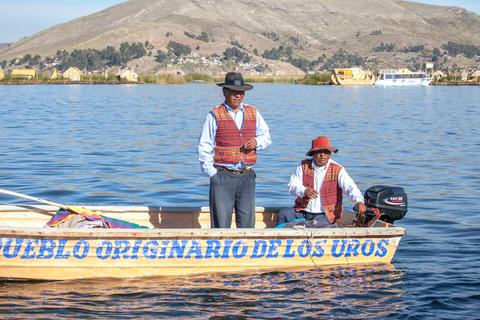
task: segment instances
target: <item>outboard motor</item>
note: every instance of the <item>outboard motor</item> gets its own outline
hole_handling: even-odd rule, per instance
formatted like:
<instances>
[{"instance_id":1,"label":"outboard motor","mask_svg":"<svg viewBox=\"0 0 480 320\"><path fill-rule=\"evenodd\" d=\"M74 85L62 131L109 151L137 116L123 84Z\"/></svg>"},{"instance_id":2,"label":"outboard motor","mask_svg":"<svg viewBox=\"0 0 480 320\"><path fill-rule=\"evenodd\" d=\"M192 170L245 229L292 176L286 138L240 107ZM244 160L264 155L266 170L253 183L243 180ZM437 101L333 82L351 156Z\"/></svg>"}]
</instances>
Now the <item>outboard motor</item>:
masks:
<instances>
[{"instance_id":1,"label":"outboard motor","mask_svg":"<svg viewBox=\"0 0 480 320\"><path fill-rule=\"evenodd\" d=\"M397 220L403 219L407 211L407 196L403 188L399 187L385 186L377 185L379 186L372 186L365 191L364 196L366 209L366 214L363 218L359 217L358 225L365 226L373 219L377 219L392 224Z\"/></svg>"}]
</instances>

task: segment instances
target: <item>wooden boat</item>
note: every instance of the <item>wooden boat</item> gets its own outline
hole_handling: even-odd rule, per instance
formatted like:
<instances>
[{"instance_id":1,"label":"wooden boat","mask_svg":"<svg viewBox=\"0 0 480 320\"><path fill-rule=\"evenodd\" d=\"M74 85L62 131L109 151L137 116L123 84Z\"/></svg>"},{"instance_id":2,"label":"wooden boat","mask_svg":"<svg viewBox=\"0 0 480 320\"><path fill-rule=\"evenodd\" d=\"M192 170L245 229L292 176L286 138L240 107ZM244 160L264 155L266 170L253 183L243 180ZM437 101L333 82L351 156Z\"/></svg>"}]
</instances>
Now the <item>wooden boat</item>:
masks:
<instances>
[{"instance_id":1,"label":"wooden boat","mask_svg":"<svg viewBox=\"0 0 480 320\"><path fill-rule=\"evenodd\" d=\"M302 228L274 228L278 208L256 208L256 229L210 229L210 216L208 208L138 207L88 207L110 217L126 220L150 227L152 229L73 229L45 227L45 223L53 216L57 208L53 206L14 206L0 205L0 278L55 280L108 277L115 278L126 278L152 276L178 276L192 274L219 272L245 272L263 270L286 270L292 268L312 268L325 265L364 264L390 263L406 229L383 223L366 228L341 227L324 229ZM347 226L352 222L345 218L342 225Z\"/></svg>"},{"instance_id":2,"label":"wooden boat","mask_svg":"<svg viewBox=\"0 0 480 320\"><path fill-rule=\"evenodd\" d=\"M373 85L375 82L375 77L373 73L369 70L364 70L360 68L355 67L353 68L335 68L331 76L331 80L333 84L340 85Z\"/></svg>"}]
</instances>

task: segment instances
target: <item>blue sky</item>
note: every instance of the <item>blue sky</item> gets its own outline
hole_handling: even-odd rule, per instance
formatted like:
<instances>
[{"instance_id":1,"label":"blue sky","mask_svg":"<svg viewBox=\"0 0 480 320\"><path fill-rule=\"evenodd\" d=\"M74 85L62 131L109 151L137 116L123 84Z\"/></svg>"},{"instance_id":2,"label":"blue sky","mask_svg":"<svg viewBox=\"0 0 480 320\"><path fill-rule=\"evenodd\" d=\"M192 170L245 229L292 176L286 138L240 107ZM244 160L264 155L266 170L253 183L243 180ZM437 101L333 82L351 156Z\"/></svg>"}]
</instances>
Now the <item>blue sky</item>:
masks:
<instances>
[{"instance_id":1,"label":"blue sky","mask_svg":"<svg viewBox=\"0 0 480 320\"><path fill-rule=\"evenodd\" d=\"M54 25L96 12L118 3L124 2L124 0L0 0L0 42L13 42ZM431 4L461 6L480 15L480 0L463 0L459 1L451 0L417 0L417 2L422 2Z\"/></svg>"},{"instance_id":2,"label":"blue sky","mask_svg":"<svg viewBox=\"0 0 480 320\"><path fill-rule=\"evenodd\" d=\"M0 0L0 42L13 42L57 24L69 21L73 19L93 13L125 1L121 0Z\"/></svg>"}]
</instances>

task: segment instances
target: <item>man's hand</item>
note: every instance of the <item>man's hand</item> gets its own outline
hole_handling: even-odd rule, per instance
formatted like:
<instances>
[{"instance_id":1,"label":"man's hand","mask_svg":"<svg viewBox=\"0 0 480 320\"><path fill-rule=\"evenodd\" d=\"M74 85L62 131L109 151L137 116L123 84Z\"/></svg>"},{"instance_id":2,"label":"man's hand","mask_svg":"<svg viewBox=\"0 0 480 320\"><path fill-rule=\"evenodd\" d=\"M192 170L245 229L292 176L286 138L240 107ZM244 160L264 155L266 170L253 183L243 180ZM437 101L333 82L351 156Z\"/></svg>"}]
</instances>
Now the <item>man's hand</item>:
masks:
<instances>
[{"instance_id":1,"label":"man's hand","mask_svg":"<svg viewBox=\"0 0 480 320\"><path fill-rule=\"evenodd\" d=\"M364 215L366 212L366 206L361 202L357 202L355 206L356 206L357 211L360 215Z\"/></svg>"},{"instance_id":2,"label":"man's hand","mask_svg":"<svg viewBox=\"0 0 480 320\"><path fill-rule=\"evenodd\" d=\"M305 190L304 195L309 199L316 199L318 196L318 191L317 193L314 189L307 187Z\"/></svg>"},{"instance_id":3,"label":"man's hand","mask_svg":"<svg viewBox=\"0 0 480 320\"><path fill-rule=\"evenodd\" d=\"M252 138L250 139L241 147L245 150L254 150L257 146L257 142L255 138Z\"/></svg>"}]
</instances>

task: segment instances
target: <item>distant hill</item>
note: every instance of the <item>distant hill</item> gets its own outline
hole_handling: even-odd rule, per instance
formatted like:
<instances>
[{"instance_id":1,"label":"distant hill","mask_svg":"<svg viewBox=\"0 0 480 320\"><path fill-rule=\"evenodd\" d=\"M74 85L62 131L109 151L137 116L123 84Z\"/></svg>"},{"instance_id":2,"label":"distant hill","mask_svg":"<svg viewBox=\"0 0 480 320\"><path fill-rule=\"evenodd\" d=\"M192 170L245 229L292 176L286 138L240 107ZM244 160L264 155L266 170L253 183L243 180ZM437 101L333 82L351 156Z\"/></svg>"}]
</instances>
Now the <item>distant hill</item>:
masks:
<instances>
[{"instance_id":1,"label":"distant hill","mask_svg":"<svg viewBox=\"0 0 480 320\"><path fill-rule=\"evenodd\" d=\"M54 56L58 49L70 51L76 48L93 48L102 49L109 45L117 47L123 42L148 42L152 45L153 56L143 58L135 66L145 71L158 69L154 56L157 51L166 49L168 42L173 41L188 45L197 56L222 55L227 48L235 47L251 56L253 61L274 65L273 60L283 60L306 70L305 64L310 63L318 68L335 66L328 59L345 60L345 64L363 60L365 65L378 67L411 65L420 61L431 60L435 47L442 55L446 52L442 47L449 42L476 47L480 47L480 16L458 7L435 6L399 0L274 0L130 0L94 14L55 26L23 39L0 52L0 61L27 55ZM475 57L461 58L448 57L454 63L475 64ZM299 70L293 67L293 73Z\"/></svg>"},{"instance_id":2,"label":"distant hill","mask_svg":"<svg viewBox=\"0 0 480 320\"><path fill-rule=\"evenodd\" d=\"M0 43L0 52L5 49L10 45L12 44L10 43Z\"/></svg>"}]
</instances>

